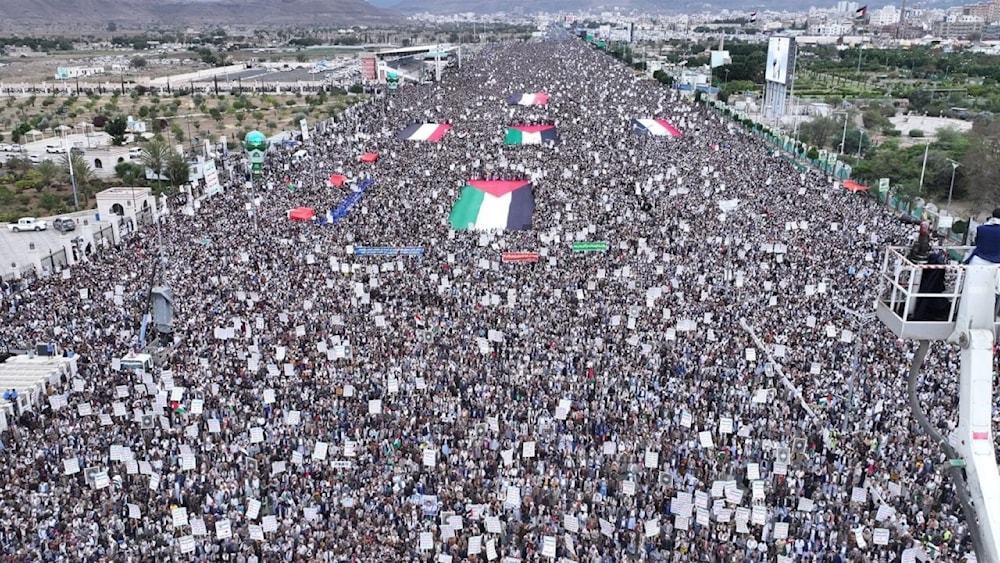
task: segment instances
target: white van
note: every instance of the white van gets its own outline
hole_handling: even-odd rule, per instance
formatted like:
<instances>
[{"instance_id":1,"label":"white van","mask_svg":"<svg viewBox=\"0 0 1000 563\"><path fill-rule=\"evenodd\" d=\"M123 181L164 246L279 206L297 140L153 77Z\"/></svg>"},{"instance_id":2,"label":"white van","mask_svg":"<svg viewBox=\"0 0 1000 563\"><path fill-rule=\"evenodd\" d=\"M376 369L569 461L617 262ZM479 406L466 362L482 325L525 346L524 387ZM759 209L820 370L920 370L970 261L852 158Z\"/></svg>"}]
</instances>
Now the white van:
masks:
<instances>
[{"instance_id":1,"label":"white van","mask_svg":"<svg viewBox=\"0 0 1000 563\"><path fill-rule=\"evenodd\" d=\"M55 154L59 154L64 152L62 145L46 144L45 149L46 153Z\"/></svg>"},{"instance_id":2,"label":"white van","mask_svg":"<svg viewBox=\"0 0 1000 563\"><path fill-rule=\"evenodd\" d=\"M152 356L145 354L131 353L119 359L121 370L126 371L130 370L134 371L138 370L149 374L152 370L153 366Z\"/></svg>"}]
</instances>

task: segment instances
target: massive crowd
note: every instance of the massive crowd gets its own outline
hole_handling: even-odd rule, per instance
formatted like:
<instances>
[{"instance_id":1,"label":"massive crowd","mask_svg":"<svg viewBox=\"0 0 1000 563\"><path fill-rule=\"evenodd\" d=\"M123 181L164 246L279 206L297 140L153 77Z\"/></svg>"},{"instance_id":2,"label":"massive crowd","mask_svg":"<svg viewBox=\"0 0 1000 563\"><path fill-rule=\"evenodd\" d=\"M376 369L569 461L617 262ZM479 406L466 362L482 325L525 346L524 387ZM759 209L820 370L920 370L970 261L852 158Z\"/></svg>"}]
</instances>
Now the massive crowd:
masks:
<instances>
[{"instance_id":1,"label":"massive crowd","mask_svg":"<svg viewBox=\"0 0 1000 563\"><path fill-rule=\"evenodd\" d=\"M54 342L79 356L79 378L51 391L67 400L45 403L4 434L0 483L0 557L5 561L512 561L804 561L959 561L971 548L938 448L918 430L906 403L904 382L912 349L871 321L858 322L839 307L868 311L878 289L874 272L884 245L909 243L913 230L870 199L840 190L816 171L802 172L751 133L701 104L642 77L576 39L550 37L543 41L488 46L434 85L406 85L393 95L353 107L305 141L306 158L281 149L269 152L265 178L248 187L238 179L189 215L178 209L163 219L160 236L148 228L64 275L6 286L0 309L0 335L8 343ZM453 231L447 215L466 179L531 179L536 205L532 230L503 232ZM175 327L169 365L144 373L120 371L115 360L132 351L160 252L164 279L175 294ZM933 421L954 420L957 354L941 345L931 354L920 391ZM375 182L338 225L290 222L286 210L305 205L324 213L350 193L325 181L333 173ZM554 123L561 139L555 146L505 146L504 127L514 123ZM396 140L395 133L414 121L454 125L439 144ZM684 133L677 139L635 135L631 118L666 118ZM354 256L356 246L422 247L421 257ZM504 101L516 92L551 94L545 106L509 106ZM502 263L503 251L540 252L539 262ZM572 252L573 241L608 241L608 252ZM246 166L235 153L225 164L240 179ZM802 402L781 387L782 374L801 390ZM380 155L374 164L358 161L365 151ZM95 480L74 467L105 470Z\"/></svg>"}]
</instances>

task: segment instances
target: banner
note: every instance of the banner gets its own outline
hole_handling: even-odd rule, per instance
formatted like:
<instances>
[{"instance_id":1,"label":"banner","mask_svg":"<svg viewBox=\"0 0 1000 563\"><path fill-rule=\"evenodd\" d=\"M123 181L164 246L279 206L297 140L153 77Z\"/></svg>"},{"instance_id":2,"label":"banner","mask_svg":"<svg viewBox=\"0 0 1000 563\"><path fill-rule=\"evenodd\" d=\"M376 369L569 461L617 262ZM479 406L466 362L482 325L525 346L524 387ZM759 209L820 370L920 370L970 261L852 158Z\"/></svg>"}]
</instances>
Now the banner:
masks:
<instances>
[{"instance_id":1,"label":"banner","mask_svg":"<svg viewBox=\"0 0 1000 563\"><path fill-rule=\"evenodd\" d=\"M606 252L609 247L608 241L598 241L596 242L574 242L571 249L575 252Z\"/></svg>"},{"instance_id":2,"label":"banner","mask_svg":"<svg viewBox=\"0 0 1000 563\"><path fill-rule=\"evenodd\" d=\"M355 256L374 256L378 255L385 256L423 256L425 250L421 247L355 247L354 252Z\"/></svg>"},{"instance_id":3,"label":"banner","mask_svg":"<svg viewBox=\"0 0 1000 563\"><path fill-rule=\"evenodd\" d=\"M203 166L203 172L205 183L205 191L206 195L212 196L221 192L222 190L217 171L215 160L207 160Z\"/></svg>"},{"instance_id":4,"label":"banner","mask_svg":"<svg viewBox=\"0 0 1000 563\"><path fill-rule=\"evenodd\" d=\"M375 183L372 179L366 179L357 184L357 189L348 196L340 206L330 212L330 222L337 224L342 218L346 216L349 210L360 201L367 189Z\"/></svg>"},{"instance_id":5,"label":"banner","mask_svg":"<svg viewBox=\"0 0 1000 563\"><path fill-rule=\"evenodd\" d=\"M502 252L502 262L506 263L511 262L538 262L539 258L539 252Z\"/></svg>"}]
</instances>

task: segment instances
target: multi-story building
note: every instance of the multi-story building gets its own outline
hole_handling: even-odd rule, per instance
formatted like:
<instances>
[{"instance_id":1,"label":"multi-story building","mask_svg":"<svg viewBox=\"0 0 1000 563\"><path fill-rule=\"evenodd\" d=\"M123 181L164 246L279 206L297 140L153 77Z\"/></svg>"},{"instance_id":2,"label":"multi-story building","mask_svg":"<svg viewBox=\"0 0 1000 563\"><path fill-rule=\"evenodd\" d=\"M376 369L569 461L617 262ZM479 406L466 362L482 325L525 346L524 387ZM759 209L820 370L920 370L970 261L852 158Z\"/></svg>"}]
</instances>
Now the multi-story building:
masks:
<instances>
[{"instance_id":1,"label":"multi-story building","mask_svg":"<svg viewBox=\"0 0 1000 563\"><path fill-rule=\"evenodd\" d=\"M981 36L985 26L983 18L976 16L970 16L963 15L955 17L950 16L943 21L935 22L933 28L932 33L937 36L948 39L962 39L969 38L973 36Z\"/></svg>"},{"instance_id":2,"label":"multi-story building","mask_svg":"<svg viewBox=\"0 0 1000 563\"><path fill-rule=\"evenodd\" d=\"M835 10L837 12L854 14L859 7L858 2L842 0L837 2Z\"/></svg>"},{"instance_id":3,"label":"multi-story building","mask_svg":"<svg viewBox=\"0 0 1000 563\"><path fill-rule=\"evenodd\" d=\"M849 34L852 28L850 24L834 22L820 22L809 27L809 33L813 35L822 36L843 36Z\"/></svg>"},{"instance_id":4,"label":"multi-story building","mask_svg":"<svg viewBox=\"0 0 1000 563\"><path fill-rule=\"evenodd\" d=\"M890 5L876 10L869 10L869 24L874 27L880 27L894 25L900 22L901 18L901 12L894 6Z\"/></svg>"},{"instance_id":5,"label":"multi-story building","mask_svg":"<svg viewBox=\"0 0 1000 563\"><path fill-rule=\"evenodd\" d=\"M981 17L985 23L992 23L1000 21L1000 1L995 0L990 2L984 2L968 5L962 7L962 14L966 16Z\"/></svg>"}]
</instances>

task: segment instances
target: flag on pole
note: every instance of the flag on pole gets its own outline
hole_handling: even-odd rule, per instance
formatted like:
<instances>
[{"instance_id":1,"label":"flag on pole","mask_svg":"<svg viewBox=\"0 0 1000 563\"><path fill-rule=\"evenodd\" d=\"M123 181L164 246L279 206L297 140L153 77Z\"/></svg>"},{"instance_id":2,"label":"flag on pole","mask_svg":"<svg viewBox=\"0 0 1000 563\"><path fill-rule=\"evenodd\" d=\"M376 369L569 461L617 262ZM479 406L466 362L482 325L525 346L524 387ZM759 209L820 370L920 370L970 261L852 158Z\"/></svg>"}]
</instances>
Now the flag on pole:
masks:
<instances>
[{"instance_id":1,"label":"flag on pole","mask_svg":"<svg viewBox=\"0 0 1000 563\"><path fill-rule=\"evenodd\" d=\"M749 21L751 23L755 23L757 19L757 12L753 12L750 14Z\"/></svg>"},{"instance_id":2,"label":"flag on pole","mask_svg":"<svg viewBox=\"0 0 1000 563\"><path fill-rule=\"evenodd\" d=\"M867 5L866 5L856 10L855 14L855 18L864 18L867 14Z\"/></svg>"}]
</instances>

